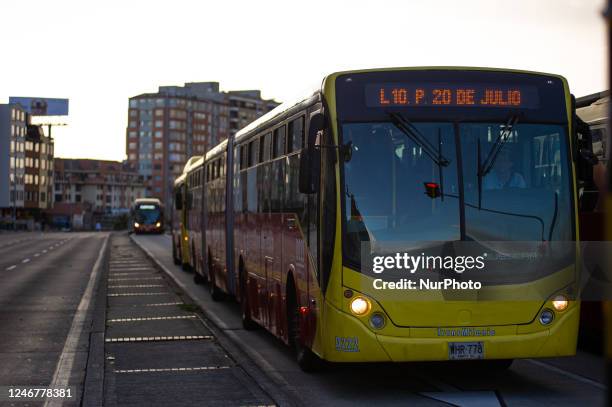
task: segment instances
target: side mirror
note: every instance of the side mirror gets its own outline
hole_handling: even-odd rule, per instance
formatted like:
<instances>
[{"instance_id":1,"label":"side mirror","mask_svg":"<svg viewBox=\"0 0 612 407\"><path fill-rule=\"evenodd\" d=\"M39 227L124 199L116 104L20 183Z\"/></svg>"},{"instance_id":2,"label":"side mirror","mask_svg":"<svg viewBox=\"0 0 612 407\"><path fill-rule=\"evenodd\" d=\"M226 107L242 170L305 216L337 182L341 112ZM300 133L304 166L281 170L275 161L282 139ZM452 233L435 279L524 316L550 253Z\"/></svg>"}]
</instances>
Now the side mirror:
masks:
<instances>
[{"instance_id":1,"label":"side mirror","mask_svg":"<svg viewBox=\"0 0 612 407\"><path fill-rule=\"evenodd\" d=\"M574 146L574 153L576 164L577 179L590 189L593 185L593 166L597 164L599 160L593 152L592 149L592 137L589 125L574 114L574 132L573 136Z\"/></svg>"},{"instance_id":2,"label":"side mirror","mask_svg":"<svg viewBox=\"0 0 612 407\"><path fill-rule=\"evenodd\" d=\"M182 210L183 204L182 195L180 192L175 194L175 209L178 210Z\"/></svg>"},{"instance_id":3,"label":"side mirror","mask_svg":"<svg viewBox=\"0 0 612 407\"><path fill-rule=\"evenodd\" d=\"M186 197L186 209L189 210L193 209L193 197L191 192L187 192Z\"/></svg>"},{"instance_id":4,"label":"side mirror","mask_svg":"<svg viewBox=\"0 0 612 407\"><path fill-rule=\"evenodd\" d=\"M325 129L325 115L320 111L311 114L309 119L308 132L305 146L301 153L299 173L299 192L306 194L312 194L318 192L319 187L320 161L320 149L317 145L317 139L322 131Z\"/></svg>"}]
</instances>

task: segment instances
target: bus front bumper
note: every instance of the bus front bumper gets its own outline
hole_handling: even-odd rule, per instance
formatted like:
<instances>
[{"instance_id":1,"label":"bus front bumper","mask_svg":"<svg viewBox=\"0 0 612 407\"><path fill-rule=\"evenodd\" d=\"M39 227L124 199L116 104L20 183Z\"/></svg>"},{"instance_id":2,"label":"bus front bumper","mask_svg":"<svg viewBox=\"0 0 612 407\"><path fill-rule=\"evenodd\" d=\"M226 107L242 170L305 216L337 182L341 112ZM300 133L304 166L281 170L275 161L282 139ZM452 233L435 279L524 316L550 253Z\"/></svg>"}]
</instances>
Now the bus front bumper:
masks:
<instances>
[{"instance_id":1,"label":"bus front bumper","mask_svg":"<svg viewBox=\"0 0 612 407\"><path fill-rule=\"evenodd\" d=\"M576 304L565 312L557 315L554 322L547 329L540 325L538 321L524 325L489 327L497 333L489 336L437 336L437 328L394 328L394 336L377 334L360 320L331 306L327 307L326 326L330 328L325 337L322 355L324 359L334 362L397 362L420 361L442 361L449 360L449 342L481 342L484 347L484 359L508 359L569 356L575 355L580 311L580 304ZM444 327L444 329L461 330L466 327Z\"/></svg>"}]
</instances>

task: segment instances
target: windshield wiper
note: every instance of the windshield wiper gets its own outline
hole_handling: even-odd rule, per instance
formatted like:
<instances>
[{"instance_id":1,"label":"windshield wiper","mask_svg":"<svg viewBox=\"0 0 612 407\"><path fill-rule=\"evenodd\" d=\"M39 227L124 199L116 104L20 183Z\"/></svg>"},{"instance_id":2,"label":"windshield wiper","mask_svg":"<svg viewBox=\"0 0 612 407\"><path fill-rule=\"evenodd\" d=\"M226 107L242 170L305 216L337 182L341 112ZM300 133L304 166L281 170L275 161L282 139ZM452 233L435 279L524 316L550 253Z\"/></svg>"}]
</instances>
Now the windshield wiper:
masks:
<instances>
[{"instance_id":1,"label":"windshield wiper","mask_svg":"<svg viewBox=\"0 0 612 407\"><path fill-rule=\"evenodd\" d=\"M507 141L514 127L518 122L518 116L514 114L508 121L505 126L500 132L485 160L483 164L481 160L481 150L480 137L478 138L477 149L477 154L478 168L477 172L478 186L478 209L481 209L482 203L482 189L483 177L487 175L492 169L499 154L499 153Z\"/></svg>"},{"instance_id":2,"label":"windshield wiper","mask_svg":"<svg viewBox=\"0 0 612 407\"><path fill-rule=\"evenodd\" d=\"M428 141L411 122L398 113L394 112L390 112L389 115L393 124L424 151L437 166L442 167L447 167L451 162L441 154L440 150L435 148L432 143Z\"/></svg>"},{"instance_id":3,"label":"windshield wiper","mask_svg":"<svg viewBox=\"0 0 612 407\"><path fill-rule=\"evenodd\" d=\"M484 162L485 163L478 162L479 167L478 170L478 176L483 177L489 173L493 167L498 156L503 147L508 140L511 134L514 127L518 122L518 116L514 115L509 119L504 128L500 132Z\"/></svg>"}]
</instances>

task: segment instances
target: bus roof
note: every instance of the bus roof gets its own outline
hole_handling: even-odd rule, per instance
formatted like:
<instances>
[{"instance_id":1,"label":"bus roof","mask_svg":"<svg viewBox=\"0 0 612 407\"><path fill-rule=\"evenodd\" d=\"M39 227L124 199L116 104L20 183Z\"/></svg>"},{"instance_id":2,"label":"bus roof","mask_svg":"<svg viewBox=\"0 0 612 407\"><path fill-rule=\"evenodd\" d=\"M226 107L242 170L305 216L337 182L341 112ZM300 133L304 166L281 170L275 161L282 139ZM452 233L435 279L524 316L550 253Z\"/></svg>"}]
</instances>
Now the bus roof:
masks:
<instances>
[{"instance_id":1,"label":"bus roof","mask_svg":"<svg viewBox=\"0 0 612 407\"><path fill-rule=\"evenodd\" d=\"M162 205L160 199L156 198L138 198L134 200L134 205L143 204L155 204L160 206Z\"/></svg>"},{"instance_id":2,"label":"bus roof","mask_svg":"<svg viewBox=\"0 0 612 407\"><path fill-rule=\"evenodd\" d=\"M193 156L188 159L188 160L184 167L183 172L185 174L190 172L192 168L196 167L201 164L202 161L203 163L204 156Z\"/></svg>"},{"instance_id":3,"label":"bus roof","mask_svg":"<svg viewBox=\"0 0 612 407\"><path fill-rule=\"evenodd\" d=\"M185 182L186 174L187 173L183 173L174 180L174 186L175 188Z\"/></svg>"},{"instance_id":4,"label":"bus roof","mask_svg":"<svg viewBox=\"0 0 612 407\"><path fill-rule=\"evenodd\" d=\"M577 108L576 111L577 115L584 121L589 124L594 124L601 123L607 121L608 115L608 108L610 96L604 96L604 97L597 99L590 104L584 107Z\"/></svg>"},{"instance_id":5,"label":"bus roof","mask_svg":"<svg viewBox=\"0 0 612 407\"><path fill-rule=\"evenodd\" d=\"M335 72L326 76L323 82L329 79L334 78L340 75L360 73L375 72L409 71L477 71L501 72L512 73L517 73L548 76L555 77L567 82L567 80L562 75L543 72L505 68L483 67L461 66L422 66L420 67L400 67L378 68L374 68L351 70Z\"/></svg>"}]
</instances>

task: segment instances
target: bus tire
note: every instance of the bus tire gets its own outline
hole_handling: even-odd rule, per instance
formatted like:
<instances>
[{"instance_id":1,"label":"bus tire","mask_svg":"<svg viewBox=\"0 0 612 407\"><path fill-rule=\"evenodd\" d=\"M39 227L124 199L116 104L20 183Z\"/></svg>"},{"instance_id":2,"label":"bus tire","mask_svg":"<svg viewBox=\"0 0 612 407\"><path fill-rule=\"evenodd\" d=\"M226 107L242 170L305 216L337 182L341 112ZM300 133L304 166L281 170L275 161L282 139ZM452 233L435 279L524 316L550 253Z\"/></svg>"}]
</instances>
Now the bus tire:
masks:
<instances>
[{"instance_id":1,"label":"bus tire","mask_svg":"<svg viewBox=\"0 0 612 407\"><path fill-rule=\"evenodd\" d=\"M311 350L301 345L301 336L299 307L297 303L295 291L295 285L292 279L290 279L287 286L287 321L289 345L293 349L298 365L302 371L309 373L321 370L323 366L323 361Z\"/></svg>"},{"instance_id":2,"label":"bus tire","mask_svg":"<svg viewBox=\"0 0 612 407\"><path fill-rule=\"evenodd\" d=\"M181 260L178 258L177 253L176 246L173 238L172 245L172 253L173 261L175 265L181 265Z\"/></svg>"},{"instance_id":3,"label":"bus tire","mask_svg":"<svg viewBox=\"0 0 612 407\"><path fill-rule=\"evenodd\" d=\"M206 279L200 274L196 271L194 274L194 278L193 279L195 284L198 285L202 285L206 283Z\"/></svg>"},{"instance_id":4,"label":"bus tire","mask_svg":"<svg viewBox=\"0 0 612 407\"><path fill-rule=\"evenodd\" d=\"M247 283L244 270L242 264L241 265L239 273L240 295L240 299L241 315L242 325L245 330L254 330L259 327L256 322L251 319L251 314L250 307L248 302L247 289Z\"/></svg>"},{"instance_id":5,"label":"bus tire","mask_svg":"<svg viewBox=\"0 0 612 407\"><path fill-rule=\"evenodd\" d=\"M219 301L223 300L223 294L221 290L217 287L213 270L213 266L212 264L210 255L209 254L208 270L209 292L213 301Z\"/></svg>"},{"instance_id":6,"label":"bus tire","mask_svg":"<svg viewBox=\"0 0 612 407\"><path fill-rule=\"evenodd\" d=\"M484 365L483 366L486 370L493 371L501 371L508 370L511 366L513 363L514 359L499 359L495 360L487 360L483 361Z\"/></svg>"}]
</instances>

